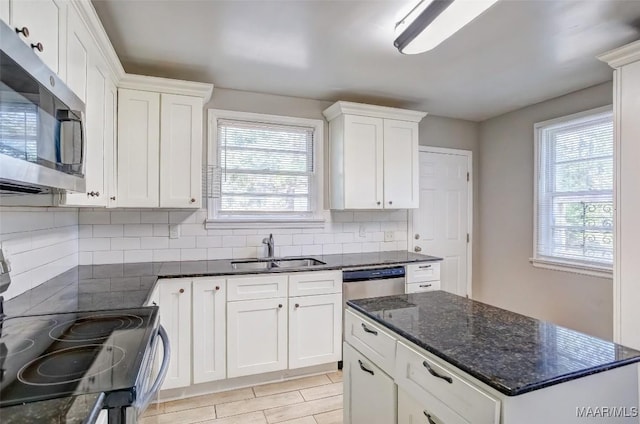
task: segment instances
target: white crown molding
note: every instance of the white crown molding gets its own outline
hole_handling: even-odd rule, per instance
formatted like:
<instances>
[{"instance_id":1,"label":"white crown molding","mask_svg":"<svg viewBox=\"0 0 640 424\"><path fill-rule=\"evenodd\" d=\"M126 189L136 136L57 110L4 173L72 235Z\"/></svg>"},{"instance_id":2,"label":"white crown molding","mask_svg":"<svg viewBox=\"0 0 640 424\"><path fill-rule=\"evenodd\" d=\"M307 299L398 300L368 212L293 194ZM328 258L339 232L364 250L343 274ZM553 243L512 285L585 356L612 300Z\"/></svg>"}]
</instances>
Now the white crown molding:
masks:
<instances>
[{"instance_id":1,"label":"white crown molding","mask_svg":"<svg viewBox=\"0 0 640 424\"><path fill-rule=\"evenodd\" d=\"M115 79L116 86L125 74L125 71L94 8L89 0L70 0L71 5L76 9L85 23L88 27L90 33L96 42L101 53L111 71L112 75Z\"/></svg>"},{"instance_id":2,"label":"white crown molding","mask_svg":"<svg viewBox=\"0 0 640 424\"><path fill-rule=\"evenodd\" d=\"M600 60L607 63L613 68L619 68L623 66L640 60L640 40L634 42L604 53L596 57Z\"/></svg>"},{"instance_id":3,"label":"white crown molding","mask_svg":"<svg viewBox=\"0 0 640 424\"><path fill-rule=\"evenodd\" d=\"M342 101L338 101L323 111L323 114L329 122L330 121L342 114L356 115L373 117L391 119L414 122L419 122L428 113L424 112L381 106Z\"/></svg>"},{"instance_id":4,"label":"white crown molding","mask_svg":"<svg viewBox=\"0 0 640 424\"><path fill-rule=\"evenodd\" d=\"M125 74L118 84L119 88L133 89L147 91L159 92L182 95L186 95L203 98L203 102L206 103L210 100L214 85L208 83L194 82L157 77L132 74Z\"/></svg>"}]
</instances>

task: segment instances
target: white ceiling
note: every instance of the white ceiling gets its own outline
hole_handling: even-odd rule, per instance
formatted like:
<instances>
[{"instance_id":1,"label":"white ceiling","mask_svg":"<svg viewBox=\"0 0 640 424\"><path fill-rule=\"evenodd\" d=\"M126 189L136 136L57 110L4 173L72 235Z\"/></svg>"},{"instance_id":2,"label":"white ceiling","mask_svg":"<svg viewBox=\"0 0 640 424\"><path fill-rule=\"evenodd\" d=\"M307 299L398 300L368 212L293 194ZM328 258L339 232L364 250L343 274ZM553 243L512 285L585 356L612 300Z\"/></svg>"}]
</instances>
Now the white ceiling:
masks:
<instances>
[{"instance_id":1,"label":"white ceiling","mask_svg":"<svg viewBox=\"0 0 640 424\"><path fill-rule=\"evenodd\" d=\"M530 104L610 80L612 70L594 58L598 54L639 38L640 1L595 0L579 1L557 0L501 0L493 7L431 52L412 56L401 55L393 46L393 28L397 11L407 6L407 0L262 0L258 1L218 0L92 0L127 72L215 83L219 87L326 100L350 100L421 109L432 114L480 121Z\"/></svg>"}]
</instances>

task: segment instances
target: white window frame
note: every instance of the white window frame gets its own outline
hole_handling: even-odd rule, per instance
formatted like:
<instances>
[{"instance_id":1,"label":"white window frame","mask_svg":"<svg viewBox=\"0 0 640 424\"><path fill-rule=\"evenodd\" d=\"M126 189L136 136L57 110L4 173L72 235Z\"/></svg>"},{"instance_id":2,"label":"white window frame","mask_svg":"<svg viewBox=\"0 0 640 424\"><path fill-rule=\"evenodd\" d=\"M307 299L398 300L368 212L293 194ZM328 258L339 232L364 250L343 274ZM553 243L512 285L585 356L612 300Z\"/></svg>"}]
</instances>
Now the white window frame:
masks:
<instances>
[{"instance_id":1,"label":"white window frame","mask_svg":"<svg viewBox=\"0 0 640 424\"><path fill-rule=\"evenodd\" d=\"M224 119L274 124L310 127L314 129L314 157L312 185L310 198L312 214L307 217L277 216L228 218L218 216L218 210L220 199L207 198L207 219L204 226L208 229L223 228L246 229L261 228L322 228L325 222L323 210L324 184L323 170L324 164L323 154L324 136L324 121L313 119L215 109L208 109L208 153L207 157L208 165L217 166L218 154L218 119Z\"/></svg>"},{"instance_id":2,"label":"white window frame","mask_svg":"<svg viewBox=\"0 0 640 424\"><path fill-rule=\"evenodd\" d=\"M538 246L539 200L538 198L540 173L543 166L540 143L542 142L542 133L544 129L550 126L560 124L564 122L573 121L583 118L587 118L597 114L612 113L612 106L609 105L541 122L534 124L534 156L535 160L534 173L533 229L533 257L529 259L533 266L542 268L588 275L612 279L613 265L607 266L591 262L583 261L573 261L556 257L544 256L538 255ZM614 176L615 174L615 162L614 164Z\"/></svg>"}]
</instances>

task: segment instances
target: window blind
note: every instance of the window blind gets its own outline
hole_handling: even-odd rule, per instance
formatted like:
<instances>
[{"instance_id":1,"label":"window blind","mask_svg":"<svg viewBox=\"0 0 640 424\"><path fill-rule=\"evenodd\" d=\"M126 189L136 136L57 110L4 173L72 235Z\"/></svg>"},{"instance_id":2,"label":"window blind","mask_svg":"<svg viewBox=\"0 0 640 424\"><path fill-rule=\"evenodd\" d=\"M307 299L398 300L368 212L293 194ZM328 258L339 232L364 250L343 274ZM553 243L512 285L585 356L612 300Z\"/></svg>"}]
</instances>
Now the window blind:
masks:
<instances>
[{"instance_id":1,"label":"window blind","mask_svg":"<svg viewBox=\"0 0 640 424\"><path fill-rule=\"evenodd\" d=\"M217 125L218 154L217 159L219 169L220 187L218 214L222 216L255 215L307 215L313 213L314 139L314 128L234 120L219 119Z\"/></svg>"},{"instance_id":2,"label":"window blind","mask_svg":"<svg viewBox=\"0 0 640 424\"><path fill-rule=\"evenodd\" d=\"M611 266L613 257L613 119L610 111L538 128L539 158L538 187L537 256L587 263L599 266Z\"/></svg>"},{"instance_id":3,"label":"window blind","mask_svg":"<svg viewBox=\"0 0 640 424\"><path fill-rule=\"evenodd\" d=\"M7 102L2 102L0 105L0 153L16 158L33 162L36 162L38 157L38 110L37 106L31 103Z\"/></svg>"}]
</instances>

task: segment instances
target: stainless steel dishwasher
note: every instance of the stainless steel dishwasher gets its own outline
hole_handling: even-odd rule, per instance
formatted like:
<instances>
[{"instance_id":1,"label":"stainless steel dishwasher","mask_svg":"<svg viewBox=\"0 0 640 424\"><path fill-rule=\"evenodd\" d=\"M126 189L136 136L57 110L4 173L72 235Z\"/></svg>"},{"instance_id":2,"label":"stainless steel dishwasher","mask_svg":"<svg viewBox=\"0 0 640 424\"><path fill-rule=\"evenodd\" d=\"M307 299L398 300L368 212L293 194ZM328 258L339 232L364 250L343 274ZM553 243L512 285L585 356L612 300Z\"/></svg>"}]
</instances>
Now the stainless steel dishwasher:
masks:
<instances>
[{"instance_id":1,"label":"stainless steel dishwasher","mask_svg":"<svg viewBox=\"0 0 640 424\"><path fill-rule=\"evenodd\" d=\"M353 299L370 298L374 297L387 296L405 293L405 270L404 266L381 267L347 270L343 270L343 302L345 306L347 301Z\"/></svg>"}]
</instances>

